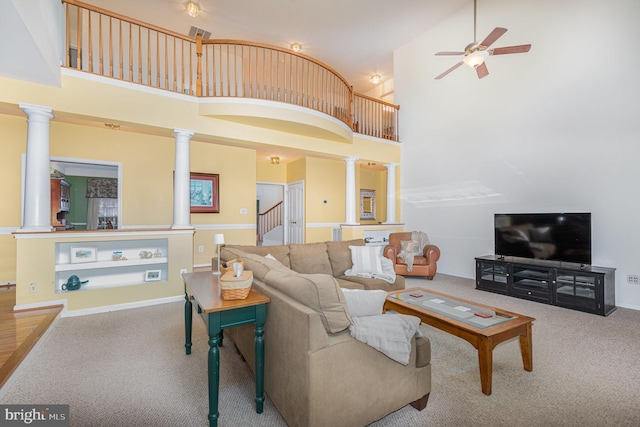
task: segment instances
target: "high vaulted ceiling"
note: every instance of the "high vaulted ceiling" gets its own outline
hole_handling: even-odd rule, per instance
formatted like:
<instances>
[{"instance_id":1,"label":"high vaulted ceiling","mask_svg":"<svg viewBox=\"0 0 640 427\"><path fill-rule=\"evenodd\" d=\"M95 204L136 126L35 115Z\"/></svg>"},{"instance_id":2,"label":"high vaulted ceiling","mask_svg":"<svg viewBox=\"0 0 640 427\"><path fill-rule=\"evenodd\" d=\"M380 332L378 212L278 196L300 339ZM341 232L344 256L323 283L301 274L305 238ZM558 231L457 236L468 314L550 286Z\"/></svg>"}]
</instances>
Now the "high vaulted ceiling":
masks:
<instances>
[{"instance_id":1,"label":"high vaulted ceiling","mask_svg":"<svg viewBox=\"0 0 640 427\"><path fill-rule=\"evenodd\" d=\"M246 40L286 47L295 42L302 44L303 53L323 62L344 76L358 93L367 93L376 88L369 80L372 74L382 75L382 84L391 80L393 73L393 51L433 26L459 9L472 3L472 0L226 0L197 0L202 10L198 17L192 18L186 12L184 0L83 0L89 4L187 35L192 25L212 33L210 38ZM17 43L21 39L13 37L11 43Z\"/></svg>"}]
</instances>

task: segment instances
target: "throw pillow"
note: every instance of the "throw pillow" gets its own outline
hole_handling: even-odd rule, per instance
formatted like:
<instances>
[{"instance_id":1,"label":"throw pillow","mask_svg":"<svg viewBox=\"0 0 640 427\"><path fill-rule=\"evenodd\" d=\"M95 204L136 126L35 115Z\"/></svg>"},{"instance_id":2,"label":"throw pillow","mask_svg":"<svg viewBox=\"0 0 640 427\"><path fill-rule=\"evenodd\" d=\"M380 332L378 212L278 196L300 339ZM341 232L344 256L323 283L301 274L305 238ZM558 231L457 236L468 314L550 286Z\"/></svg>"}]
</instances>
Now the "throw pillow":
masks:
<instances>
[{"instance_id":1,"label":"throw pillow","mask_svg":"<svg viewBox=\"0 0 640 427\"><path fill-rule=\"evenodd\" d=\"M418 255L420 255L420 246L419 242L411 240L412 241L402 241L400 242L401 246L401 251L405 253L412 253Z\"/></svg>"},{"instance_id":2,"label":"throw pillow","mask_svg":"<svg viewBox=\"0 0 640 427\"><path fill-rule=\"evenodd\" d=\"M385 301L387 296L387 292L380 290L371 290L355 289L341 288L346 301L350 316L355 317L370 316L382 314Z\"/></svg>"},{"instance_id":3,"label":"throw pillow","mask_svg":"<svg viewBox=\"0 0 640 427\"><path fill-rule=\"evenodd\" d=\"M364 273L367 274L378 274L382 273L382 268L380 258L380 252L378 247L372 246L354 246L350 245L349 248L351 252L352 264L351 273L355 275Z\"/></svg>"}]
</instances>

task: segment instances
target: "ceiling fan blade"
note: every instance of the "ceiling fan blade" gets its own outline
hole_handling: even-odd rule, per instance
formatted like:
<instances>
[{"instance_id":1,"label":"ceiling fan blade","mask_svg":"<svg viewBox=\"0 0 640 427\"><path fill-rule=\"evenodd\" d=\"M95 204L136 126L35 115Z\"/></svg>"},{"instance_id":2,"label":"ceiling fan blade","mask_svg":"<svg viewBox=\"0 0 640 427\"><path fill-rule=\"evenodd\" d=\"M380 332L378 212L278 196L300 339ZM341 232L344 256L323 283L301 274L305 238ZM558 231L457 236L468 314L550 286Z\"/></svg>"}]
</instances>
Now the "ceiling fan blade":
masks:
<instances>
[{"instance_id":1,"label":"ceiling fan blade","mask_svg":"<svg viewBox=\"0 0 640 427\"><path fill-rule=\"evenodd\" d=\"M436 77L434 78L436 79L440 79L456 69L457 68L463 64L463 61L461 61L459 62L447 70Z\"/></svg>"},{"instance_id":2,"label":"ceiling fan blade","mask_svg":"<svg viewBox=\"0 0 640 427\"><path fill-rule=\"evenodd\" d=\"M463 55L466 53L464 52L456 52L444 51L442 52L438 52L434 55L439 56L454 56Z\"/></svg>"},{"instance_id":3,"label":"ceiling fan blade","mask_svg":"<svg viewBox=\"0 0 640 427\"><path fill-rule=\"evenodd\" d=\"M482 64L476 67L477 74L479 79L481 79L485 77L489 74L486 64L486 62L483 62Z\"/></svg>"},{"instance_id":4,"label":"ceiling fan blade","mask_svg":"<svg viewBox=\"0 0 640 427\"><path fill-rule=\"evenodd\" d=\"M492 44L505 33L508 32L506 28L497 27L479 44L482 46L488 47Z\"/></svg>"},{"instance_id":5,"label":"ceiling fan blade","mask_svg":"<svg viewBox=\"0 0 640 427\"><path fill-rule=\"evenodd\" d=\"M491 49L489 51L491 55L513 54L516 53L524 53L529 51L531 47L531 44L525 44L527 45L522 45L503 47Z\"/></svg>"}]
</instances>

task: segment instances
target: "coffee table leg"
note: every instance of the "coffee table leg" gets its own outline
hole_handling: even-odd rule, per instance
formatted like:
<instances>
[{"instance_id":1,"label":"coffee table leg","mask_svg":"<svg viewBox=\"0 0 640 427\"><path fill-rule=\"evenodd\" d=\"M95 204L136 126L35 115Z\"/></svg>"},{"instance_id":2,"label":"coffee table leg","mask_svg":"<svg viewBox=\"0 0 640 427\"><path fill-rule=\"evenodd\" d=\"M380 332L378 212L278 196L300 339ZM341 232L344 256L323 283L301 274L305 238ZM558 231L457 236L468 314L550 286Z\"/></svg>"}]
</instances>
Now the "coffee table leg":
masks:
<instances>
[{"instance_id":1,"label":"coffee table leg","mask_svg":"<svg viewBox=\"0 0 640 427\"><path fill-rule=\"evenodd\" d=\"M525 335L520 335L519 339L524 369L527 371L532 371L533 367L532 354L532 325L533 324L529 323L525 325L526 328Z\"/></svg>"},{"instance_id":2,"label":"coffee table leg","mask_svg":"<svg viewBox=\"0 0 640 427\"><path fill-rule=\"evenodd\" d=\"M490 395L492 391L492 353L493 349L491 339L486 337L485 337L480 340L478 347L478 352L481 384L482 392L487 395Z\"/></svg>"}]
</instances>

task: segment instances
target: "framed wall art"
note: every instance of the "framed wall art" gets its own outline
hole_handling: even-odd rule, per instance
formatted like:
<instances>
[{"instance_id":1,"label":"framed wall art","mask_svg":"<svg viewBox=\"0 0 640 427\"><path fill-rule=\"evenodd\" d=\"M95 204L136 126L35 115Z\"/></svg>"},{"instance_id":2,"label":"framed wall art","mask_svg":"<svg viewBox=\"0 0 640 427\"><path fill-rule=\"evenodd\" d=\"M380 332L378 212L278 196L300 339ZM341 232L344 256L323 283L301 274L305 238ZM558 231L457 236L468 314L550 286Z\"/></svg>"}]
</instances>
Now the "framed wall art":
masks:
<instances>
[{"instance_id":1,"label":"framed wall art","mask_svg":"<svg viewBox=\"0 0 640 427\"><path fill-rule=\"evenodd\" d=\"M147 270L145 273L144 281L147 282L156 281L160 281L161 279L161 270Z\"/></svg>"},{"instance_id":2,"label":"framed wall art","mask_svg":"<svg viewBox=\"0 0 640 427\"><path fill-rule=\"evenodd\" d=\"M219 174L194 173L190 173L190 213L220 213L219 198Z\"/></svg>"}]
</instances>

